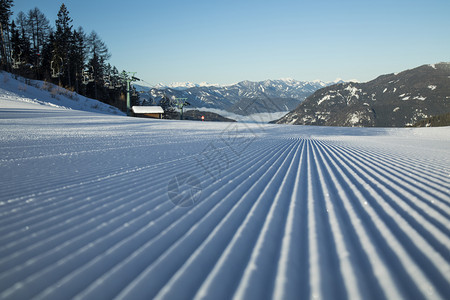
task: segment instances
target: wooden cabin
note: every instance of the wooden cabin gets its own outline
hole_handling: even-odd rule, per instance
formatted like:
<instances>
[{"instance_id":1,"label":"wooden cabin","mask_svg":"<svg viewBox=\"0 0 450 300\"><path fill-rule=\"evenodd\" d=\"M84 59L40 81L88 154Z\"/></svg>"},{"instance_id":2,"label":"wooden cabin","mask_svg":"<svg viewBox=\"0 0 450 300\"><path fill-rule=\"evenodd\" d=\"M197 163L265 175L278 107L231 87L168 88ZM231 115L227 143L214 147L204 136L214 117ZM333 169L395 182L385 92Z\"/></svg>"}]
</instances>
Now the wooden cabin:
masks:
<instances>
[{"instance_id":1,"label":"wooden cabin","mask_svg":"<svg viewBox=\"0 0 450 300\"><path fill-rule=\"evenodd\" d=\"M164 110L159 106L133 106L132 109L133 116L138 117L154 118L158 119L162 119L163 113L164 115Z\"/></svg>"}]
</instances>

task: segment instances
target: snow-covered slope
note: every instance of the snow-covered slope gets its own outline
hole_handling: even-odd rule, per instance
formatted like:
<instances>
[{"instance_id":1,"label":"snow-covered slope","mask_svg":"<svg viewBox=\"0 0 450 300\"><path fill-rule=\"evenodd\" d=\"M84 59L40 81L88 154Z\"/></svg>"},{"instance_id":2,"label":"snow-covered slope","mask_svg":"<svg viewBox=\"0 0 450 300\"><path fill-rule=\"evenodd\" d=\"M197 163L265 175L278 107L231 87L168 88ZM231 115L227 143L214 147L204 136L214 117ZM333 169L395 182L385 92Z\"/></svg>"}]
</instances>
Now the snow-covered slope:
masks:
<instances>
[{"instance_id":1,"label":"snow-covered slope","mask_svg":"<svg viewBox=\"0 0 450 300\"><path fill-rule=\"evenodd\" d=\"M450 179L450 128L389 129L377 128L343 128L154 120L103 115L32 104L0 96L0 299L152 299L303 299L447 299L450 292Z\"/></svg>"},{"instance_id":2,"label":"snow-covered slope","mask_svg":"<svg viewBox=\"0 0 450 300\"><path fill-rule=\"evenodd\" d=\"M22 77L13 75L9 73L1 71L0 74L0 101L10 100L30 103L34 103L42 105L62 108L67 109L72 109L99 113L121 115L126 115L115 107L109 105L93 99L87 98L74 92L69 91L56 85L46 82L26 79Z\"/></svg>"}]
</instances>

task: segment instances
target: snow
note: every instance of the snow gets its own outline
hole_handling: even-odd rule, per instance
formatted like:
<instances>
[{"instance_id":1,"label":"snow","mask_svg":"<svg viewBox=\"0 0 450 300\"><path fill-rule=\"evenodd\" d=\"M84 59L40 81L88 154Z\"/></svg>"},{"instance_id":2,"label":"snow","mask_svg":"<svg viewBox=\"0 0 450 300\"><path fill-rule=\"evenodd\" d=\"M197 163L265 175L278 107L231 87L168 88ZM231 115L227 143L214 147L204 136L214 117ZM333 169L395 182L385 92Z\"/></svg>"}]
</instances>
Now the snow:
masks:
<instances>
[{"instance_id":1,"label":"snow","mask_svg":"<svg viewBox=\"0 0 450 300\"><path fill-rule=\"evenodd\" d=\"M427 99L426 97L422 96L417 96L413 97L414 100L418 100L423 101Z\"/></svg>"},{"instance_id":2,"label":"snow","mask_svg":"<svg viewBox=\"0 0 450 300\"><path fill-rule=\"evenodd\" d=\"M159 89L165 89L169 88L179 90L185 90L190 88L199 87L224 87L228 85L225 85L213 84L205 82L198 83L186 82L172 82L174 83L167 84L159 83L151 87L153 87Z\"/></svg>"},{"instance_id":3,"label":"snow","mask_svg":"<svg viewBox=\"0 0 450 300\"><path fill-rule=\"evenodd\" d=\"M400 100L407 101L411 99L411 95L409 95L406 93L399 95L400 96L398 97L402 99ZM417 97L419 96L417 96L412 99L418 99Z\"/></svg>"},{"instance_id":4,"label":"snow","mask_svg":"<svg viewBox=\"0 0 450 300\"><path fill-rule=\"evenodd\" d=\"M430 85L427 87L431 90L434 90L438 87L434 85Z\"/></svg>"},{"instance_id":5,"label":"snow","mask_svg":"<svg viewBox=\"0 0 450 300\"><path fill-rule=\"evenodd\" d=\"M374 92L371 96L371 100L374 101L376 101L376 95Z\"/></svg>"},{"instance_id":6,"label":"snow","mask_svg":"<svg viewBox=\"0 0 450 300\"><path fill-rule=\"evenodd\" d=\"M359 98L358 92L359 92L363 91L361 89L357 89L357 88L350 85L349 85L344 89L350 92L349 98L356 97L358 100Z\"/></svg>"},{"instance_id":7,"label":"snow","mask_svg":"<svg viewBox=\"0 0 450 300\"><path fill-rule=\"evenodd\" d=\"M155 114L164 113L164 110L159 106L133 106L132 109L133 112L139 114Z\"/></svg>"},{"instance_id":8,"label":"snow","mask_svg":"<svg viewBox=\"0 0 450 300\"><path fill-rule=\"evenodd\" d=\"M351 128L308 126L269 125L254 123L192 122L133 118L41 105L56 102L47 94L31 102L16 90L6 90L1 82L0 96L0 299L104 299L115 298L138 299L292 299L297 298L316 299L410 299L414 298L445 299L449 293L450 279L450 190L450 127L434 128Z\"/></svg>"},{"instance_id":9,"label":"snow","mask_svg":"<svg viewBox=\"0 0 450 300\"><path fill-rule=\"evenodd\" d=\"M327 95L329 94L326 95L320 99L317 103L317 105L319 105L323 102L331 99L331 95Z\"/></svg>"},{"instance_id":10,"label":"snow","mask_svg":"<svg viewBox=\"0 0 450 300\"><path fill-rule=\"evenodd\" d=\"M349 116L348 121L352 126L354 126L360 123L361 117L362 117L365 115L361 112L354 112Z\"/></svg>"},{"instance_id":11,"label":"snow","mask_svg":"<svg viewBox=\"0 0 450 300\"><path fill-rule=\"evenodd\" d=\"M335 83L335 84L340 83L351 82L357 83L361 82L357 79L351 79L347 80L340 78L336 78L335 80L330 83Z\"/></svg>"},{"instance_id":12,"label":"snow","mask_svg":"<svg viewBox=\"0 0 450 300\"><path fill-rule=\"evenodd\" d=\"M323 87L327 86L327 83L326 83L321 80L315 79L317 80L310 81L313 83L317 83Z\"/></svg>"}]
</instances>

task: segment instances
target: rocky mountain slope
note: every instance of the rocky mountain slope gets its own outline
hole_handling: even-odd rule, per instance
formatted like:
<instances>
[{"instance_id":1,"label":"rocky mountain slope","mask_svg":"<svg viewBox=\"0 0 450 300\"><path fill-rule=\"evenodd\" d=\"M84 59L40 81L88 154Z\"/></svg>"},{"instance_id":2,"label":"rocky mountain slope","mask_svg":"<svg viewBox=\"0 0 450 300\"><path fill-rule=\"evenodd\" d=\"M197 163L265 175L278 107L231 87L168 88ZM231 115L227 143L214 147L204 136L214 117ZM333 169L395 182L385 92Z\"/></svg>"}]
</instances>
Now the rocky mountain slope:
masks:
<instances>
[{"instance_id":1,"label":"rocky mountain slope","mask_svg":"<svg viewBox=\"0 0 450 300\"><path fill-rule=\"evenodd\" d=\"M422 120L413 125L413 127L433 127L450 126L450 112L447 113L430 117Z\"/></svg>"},{"instance_id":2,"label":"rocky mountain slope","mask_svg":"<svg viewBox=\"0 0 450 300\"><path fill-rule=\"evenodd\" d=\"M450 63L441 63L430 65L425 65L409 70L394 74L383 75L371 81L364 83L342 83L320 89L310 96L294 110L275 122L279 124L292 124L338 126L364 126L397 127L410 126L425 118L443 113L450 112Z\"/></svg>"},{"instance_id":3,"label":"rocky mountain slope","mask_svg":"<svg viewBox=\"0 0 450 300\"><path fill-rule=\"evenodd\" d=\"M233 85L227 86L194 86L186 89L174 88L149 88L141 96L157 103L165 95L172 98L186 98L193 108L212 108L225 110L242 115L249 115L254 113L271 112L289 111L295 108L307 97L317 90L333 83L327 83L320 81L306 82L308 81L298 81L291 79L283 80L268 80L259 82L243 81ZM143 90L142 86L137 89Z\"/></svg>"}]
</instances>

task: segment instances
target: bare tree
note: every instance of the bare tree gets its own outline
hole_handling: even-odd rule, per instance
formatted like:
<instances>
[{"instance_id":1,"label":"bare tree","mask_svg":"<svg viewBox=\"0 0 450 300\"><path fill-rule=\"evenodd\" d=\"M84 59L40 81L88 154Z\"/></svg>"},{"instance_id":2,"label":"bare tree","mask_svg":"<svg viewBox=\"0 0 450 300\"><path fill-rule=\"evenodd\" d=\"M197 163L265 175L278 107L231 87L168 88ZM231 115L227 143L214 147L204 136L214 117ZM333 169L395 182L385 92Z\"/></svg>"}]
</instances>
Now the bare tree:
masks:
<instances>
[{"instance_id":1,"label":"bare tree","mask_svg":"<svg viewBox=\"0 0 450 300\"><path fill-rule=\"evenodd\" d=\"M28 32L30 36L32 43L34 52L37 54L42 52L42 48L48 38L50 30L50 24L48 20L42 12L36 7L28 12Z\"/></svg>"},{"instance_id":2,"label":"bare tree","mask_svg":"<svg viewBox=\"0 0 450 300\"><path fill-rule=\"evenodd\" d=\"M86 43L88 49L89 61L89 65L93 68L94 74L95 93L95 97L98 98L98 94L97 85L99 84L103 85L103 79L104 71L106 64L106 62L111 56L105 43L103 42L95 31L92 31L87 38Z\"/></svg>"}]
</instances>

